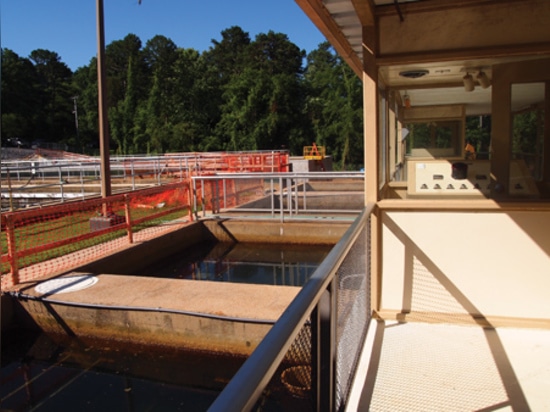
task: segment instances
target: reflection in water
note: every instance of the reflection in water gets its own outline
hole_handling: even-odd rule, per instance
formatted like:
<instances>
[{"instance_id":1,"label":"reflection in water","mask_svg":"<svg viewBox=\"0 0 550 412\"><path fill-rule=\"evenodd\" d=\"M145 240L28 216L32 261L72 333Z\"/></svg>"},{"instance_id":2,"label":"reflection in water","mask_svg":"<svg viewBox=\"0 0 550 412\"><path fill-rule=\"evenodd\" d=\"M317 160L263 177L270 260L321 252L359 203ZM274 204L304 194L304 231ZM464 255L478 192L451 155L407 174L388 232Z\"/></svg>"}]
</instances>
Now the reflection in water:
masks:
<instances>
[{"instance_id":1,"label":"reflection in water","mask_svg":"<svg viewBox=\"0 0 550 412\"><path fill-rule=\"evenodd\" d=\"M332 246L322 245L292 245L229 243L203 243L180 253L174 254L139 269L139 273L132 272L131 274L140 275L186 279L216 281L225 281L238 283L280 285L301 286L306 282L330 250Z\"/></svg>"},{"instance_id":2,"label":"reflection in water","mask_svg":"<svg viewBox=\"0 0 550 412\"><path fill-rule=\"evenodd\" d=\"M206 411L211 404L245 360L239 357L171 348L129 346L112 341L83 341L76 338L48 336L40 332L20 329L2 332L2 362L0 374L0 411L7 411L177 411ZM293 398L278 380L275 385L262 401L264 411L304 410L304 400Z\"/></svg>"},{"instance_id":3,"label":"reflection in water","mask_svg":"<svg viewBox=\"0 0 550 412\"><path fill-rule=\"evenodd\" d=\"M180 410L199 411L206 410L222 388L242 363L242 359L201 354L167 348L133 347L131 351L116 342L84 342L74 338L51 337L41 333L31 336L29 331L19 330L8 338L3 336L1 380L1 410L25 411L29 410L52 411L74 410L89 411L105 411Z\"/></svg>"}]
</instances>

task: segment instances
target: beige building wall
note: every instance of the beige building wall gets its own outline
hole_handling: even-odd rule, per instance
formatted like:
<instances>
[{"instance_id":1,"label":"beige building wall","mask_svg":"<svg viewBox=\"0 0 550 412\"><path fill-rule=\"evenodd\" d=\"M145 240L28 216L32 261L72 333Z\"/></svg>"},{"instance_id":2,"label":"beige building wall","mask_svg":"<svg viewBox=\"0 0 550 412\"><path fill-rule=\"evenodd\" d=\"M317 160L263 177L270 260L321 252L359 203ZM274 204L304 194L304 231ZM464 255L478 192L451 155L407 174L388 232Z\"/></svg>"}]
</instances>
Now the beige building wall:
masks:
<instances>
[{"instance_id":1,"label":"beige building wall","mask_svg":"<svg viewBox=\"0 0 550 412\"><path fill-rule=\"evenodd\" d=\"M488 318L514 318L517 323L523 319L550 324L550 211L482 212L382 211L382 260L380 302L381 311L401 313L416 312L476 315Z\"/></svg>"}]
</instances>

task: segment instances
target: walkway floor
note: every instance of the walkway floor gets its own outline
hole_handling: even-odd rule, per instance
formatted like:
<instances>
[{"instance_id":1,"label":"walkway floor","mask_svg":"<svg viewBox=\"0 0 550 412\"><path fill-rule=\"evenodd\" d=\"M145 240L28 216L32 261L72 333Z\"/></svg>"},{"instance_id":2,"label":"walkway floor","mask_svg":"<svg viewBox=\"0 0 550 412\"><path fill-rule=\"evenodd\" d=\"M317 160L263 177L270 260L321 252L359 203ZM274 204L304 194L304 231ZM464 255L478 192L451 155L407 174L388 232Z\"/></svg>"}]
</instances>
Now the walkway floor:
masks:
<instances>
[{"instance_id":1,"label":"walkway floor","mask_svg":"<svg viewBox=\"0 0 550 412\"><path fill-rule=\"evenodd\" d=\"M347 410L370 411L529 411L550 411L550 330L503 328L494 329L471 326L441 324L382 322L372 322L364 354L359 371L358 388L363 388L352 394Z\"/></svg>"}]
</instances>

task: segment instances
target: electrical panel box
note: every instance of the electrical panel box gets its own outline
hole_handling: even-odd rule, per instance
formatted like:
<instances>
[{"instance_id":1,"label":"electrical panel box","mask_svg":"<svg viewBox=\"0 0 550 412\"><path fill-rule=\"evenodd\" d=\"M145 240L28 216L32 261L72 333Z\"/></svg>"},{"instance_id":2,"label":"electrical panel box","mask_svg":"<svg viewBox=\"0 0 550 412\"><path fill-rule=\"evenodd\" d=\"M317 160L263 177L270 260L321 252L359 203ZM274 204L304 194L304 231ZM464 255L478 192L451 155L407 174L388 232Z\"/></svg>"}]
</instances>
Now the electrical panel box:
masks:
<instances>
[{"instance_id":1,"label":"electrical panel box","mask_svg":"<svg viewBox=\"0 0 550 412\"><path fill-rule=\"evenodd\" d=\"M491 191L490 160L408 160L407 179L407 193L409 197L489 197ZM527 196L532 197L538 195L538 190L524 163L520 160L511 162L510 175L510 196Z\"/></svg>"}]
</instances>

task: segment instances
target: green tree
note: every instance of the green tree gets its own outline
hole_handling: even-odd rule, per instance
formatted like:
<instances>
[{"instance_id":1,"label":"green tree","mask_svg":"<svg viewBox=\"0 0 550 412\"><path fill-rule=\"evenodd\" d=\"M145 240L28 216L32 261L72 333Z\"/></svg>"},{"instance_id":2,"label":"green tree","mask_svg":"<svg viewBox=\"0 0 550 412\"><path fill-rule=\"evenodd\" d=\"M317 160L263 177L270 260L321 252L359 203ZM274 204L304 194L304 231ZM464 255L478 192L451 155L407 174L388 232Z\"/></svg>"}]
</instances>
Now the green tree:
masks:
<instances>
[{"instance_id":1,"label":"green tree","mask_svg":"<svg viewBox=\"0 0 550 412\"><path fill-rule=\"evenodd\" d=\"M137 72L133 63L134 57L130 54L127 69L127 78L125 84L124 98L114 107L109 111L111 134L111 138L118 144L118 152L122 154L129 154L136 153L137 148L133 145L135 129L134 123L139 102L137 79Z\"/></svg>"},{"instance_id":2,"label":"green tree","mask_svg":"<svg viewBox=\"0 0 550 412\"><path fill-rule=\"evenodd\" d=\"M237 26L233 26L221 32L222 41L211 40L213 45L204 55L208 66L215 68L214 72L220 85L226 84L233 76L241 74L248 65L248 56L247 52L251 42L249 34Z\"/></svg>"},{"instance_id":3,"label":"green tree","mask_svg":"<svg viewBox=\"0 0 550 412\"><path fill-rule=\"evenodd\" d=\"M195 49L178 49L178 58L174 65L173 102L171 113L171 122L173 126L173 134L168 146L169 151L196 151L203 150L202 143L209 141L208 137L212 134L212 122L219 117L218 107L214 105L216 93L207 80L205 74L207 70L205 59Z\"/></svg>"},{"instance_id":4,"label":"green tree","mask_svg":"<svg viewBox=\"0 0 550 412\"><path fill-rule=\"evenodd\" d=\"M35 138L33 125L35 116L40 110L39 99L39 92L36 84L37 76L35 68L30 60L19 56L10 49L2 49L1 62L1 76L2 140L13 137L18 137L29 142Z\"/></svg>"},{"instance_id":5,"label":"green tree","mask_svg":"<svg viewBox=\"0 0 550 412\"><path fill-rule=\"evenodd\" d=\"M97 74L97 68L96 59L92 58L88 66L81 67L74 72L73 79L73 87L77 98L79 135L80 144L84 152L90 154L97 154L99 146L98 117L98 97Z\"/></svg>"},{"instance_id":6,"label":"green tree","mask_svg":"<svg viewBox=\"0 0 550 412\"><path fill-rule=\"evenodd\" d=\"M129 34L122 40L114 41L106 47L107 65L107 85L109 108L109 116L110 136L117 152L121 154L131 154L137 149L133 144L134 140L133 134L135 130L134 125L137 107L140 101L147 98L150 82L149 68L146 63L143 51L141 50L142 44L140 39L134 34Z\"/></svg>"},{"instance_id":7,"label":"green tree","mask_svg":"<svg viewBox=\"0 0 550 412\"><path fill-rule=\"evenodd\" d=\"M137 94L146 94L150 86L150 71L148 70L142 50L142 43L138 36L129 33L124 39L114 41L106 46L106 70L108 99L110 107L116 107L120 101L124 100L127 91L129 76L128 71L130 63L132 64L132 73L131 75L134 80L134 85Z\"/></svg>"},{"instance_id":8,"label":"green tree","mask_svg":"<svg viewBox=\"0 0 550 412\"><path fill-rule=\"evenodd\" d=\"M355 168L363 164L363 129L362 106L362 86L360 80L347 65L334 51L328 42L324 42L315 50L308 55L305 78L308 95L305 109L307 116L311 121L314 141L319 145L325 146L327 154L331 155L340 169Z\"/></svg>"},{"instance_id":9,"label":"green tree","mask_svg":"<svg viewBox=\"0 0 550 412\"><path fill-rule=\"evenodd\" d=\"M221 107L221 119L217 126L218 134L225 150L253 150L278 149L283 146L288 147L294 130L299 123L298 119L303 99L303 95L300 81L303 53L282 34L270 32L266 34L261 34L247 47L238 50L246 57L246 65L242 71L234 72L223 87L223 103Z\"/></svg>"},{"instance_id":10,"label":"green tree","mask_svg":"<svg viewBox=\"0 0 550 412\"><path fill-rule=\"evenodd\" d=\"M294 76L301 74L302 70L302 61L305 56L303 51L291 42L285 34L269 31L267 34L261 33L256 36L255 40L251 44L247 52L249 59L249 66L268 73L271 75L282 74L286 74Z\"/></svg>"},{"instance_id":11,"label":"green tree","mask_svg":"<svg viewBox=\"0 0 550 412\"><path fill-rule=\"evenodd\" d=\"M237 25L221 32L221 40L214 40L208 51L200 53L192 49L178 48L174 42L163 36L154 36L143 48L140 39L132 34L107 46L107 83L111 148L122 154L175 151L247 150L289 148L293 154L301 154L303 146L315 141L325 147L341 169L362 163L362 113L360 81L326 42L307 56L307 69L303 69L304 53L283 34L271 32L258 34L254 41ZM97 67L95 58L72 74L56 53L37 49L29 59L23 59L7 49L2 52L2 106L3 136L28 137L29 141L39 138L72 143L76 135L72 101L77 101L80 139L88 154L98 147Z\"/></svg>"},{"instance_id":12,"label":"green tree","mask_svg":"<svg viewBox=\"0 0 550 412\"><path fill-rule=\"evenodd\" d=\"M72 71L61 60L60 56L54 52L42 49L38 49L31 52L29 58L34 64L40 89L37 93L42 109L39 117L35 120L34 125L40 130L40 134L35 137L51 142L67 142L75 138L76 132L74 124L73 111L73 100L74 92L71 86L72 76Z\"/></svg>"},{"instance_id":13,"label":"green tree","mask_svg":"<svg viewBox=\"0 0 550 412\"><path fill-rule=\"evenodd\" d=\"M169 38L157 35L148 41L143 51L144 60L149 70L153 73L151 87L148 94L147 102L141 106L140 115L134 140L138 149L143 150L141 144L146 140L148 144L147 150L157 153L163 153L170 147L173 135L174 109L176 102L175 83L176 85L175 66L179 54L177 47Z\"/></svg>"},{"instance_id":14,"label":"green tree","mask_svg":"<svg viewBox=\"0 0 550 412\"><path fill-rule=\"evenodd\" d=\"M237 26L233 26L221 32L222 41L212 40L212 45L208 51L204 52L202 58L204 62L204 75L200 77L200 87L208 98L206 102L208 121L207 134L203 136L197 148L201 150L223 150L230 147L229 140L233 141L233 147L237 147L236 140L240 135L237 131L239 127L234 118L239 115L230 112L229 105L236 105L235 99L231 100L229 90L233 88L239 89L238 83L229 87L229 82L243 75L248 62L247 52L251 41L249 34ZM235 106L236 111L240 109Z\"/></svg>"}]
</instances>

